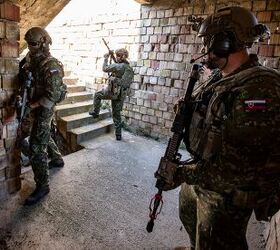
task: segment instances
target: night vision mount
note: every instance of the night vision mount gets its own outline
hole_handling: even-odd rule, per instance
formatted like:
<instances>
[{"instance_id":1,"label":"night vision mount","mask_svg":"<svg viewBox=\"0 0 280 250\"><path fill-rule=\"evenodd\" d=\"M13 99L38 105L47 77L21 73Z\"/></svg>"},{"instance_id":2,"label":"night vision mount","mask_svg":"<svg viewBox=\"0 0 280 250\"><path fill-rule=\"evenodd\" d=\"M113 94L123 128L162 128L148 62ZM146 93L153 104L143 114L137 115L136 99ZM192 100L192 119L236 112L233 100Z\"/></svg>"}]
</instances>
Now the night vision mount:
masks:
<instances>
[{"instance_id":1,"label":"night vision mount","mask_svg":"<svg viewBox=\"0 0 280 250\"><path fill-rule=\"evenodd\" d=\"M199 17L192 15L191 14L188 18L188 20L191 24L192 22L192 30L198 32L201 25L204 20L204 18L203 17Z\"/></svg>"}]
</instances>

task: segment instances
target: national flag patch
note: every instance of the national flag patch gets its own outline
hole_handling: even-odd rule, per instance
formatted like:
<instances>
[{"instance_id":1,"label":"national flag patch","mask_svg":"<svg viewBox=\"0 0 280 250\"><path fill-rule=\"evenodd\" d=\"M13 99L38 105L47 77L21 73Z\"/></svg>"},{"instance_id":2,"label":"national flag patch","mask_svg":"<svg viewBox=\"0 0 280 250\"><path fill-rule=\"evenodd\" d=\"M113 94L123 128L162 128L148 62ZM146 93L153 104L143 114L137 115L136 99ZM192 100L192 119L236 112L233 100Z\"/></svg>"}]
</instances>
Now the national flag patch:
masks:
<instances>
[{"instance_id":1,"label":"national flag patch","mask_svg":"<svg viewBox=\"0 0 280 250\"><path fill-rule=\"evenodd\" d=\"M266 110L267 108L267 101L265 100L245 100L244 103L245 107L245 111L258 110Z\"/></svg>"}]
</instances>

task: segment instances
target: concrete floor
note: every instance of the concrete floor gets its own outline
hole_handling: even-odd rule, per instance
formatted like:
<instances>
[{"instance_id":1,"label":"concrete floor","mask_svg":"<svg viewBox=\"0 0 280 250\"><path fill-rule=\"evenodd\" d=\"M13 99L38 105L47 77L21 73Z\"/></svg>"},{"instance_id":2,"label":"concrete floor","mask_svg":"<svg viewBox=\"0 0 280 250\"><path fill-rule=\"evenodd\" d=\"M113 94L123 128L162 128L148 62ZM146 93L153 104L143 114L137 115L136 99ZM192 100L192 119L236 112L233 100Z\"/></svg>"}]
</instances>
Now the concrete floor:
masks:
<instances>
[{"instance_id":1,"label":"concrete floor","mask_svg":"<svg viewBox=\"0 0 280 250\"><path fill-rule=\"evenodd\" d=\"M147 233L145 228L148 221L148 206L151 198L156 191L153 173L157 169L159 161L165 150L166 144L161 143L125 132L123 142L115 141L114 135L110 134L84 143L85 149L64 157L65 163L64 169L51 169L50 174L50 182L51 192L42 202L30 207L23 206L24 199L32 192L34 186L32 170L23 175L23 188L8 201L0 205L0 249L73 249L77 250L82 249L173 249L189 245L188 237L178 217L178 195L179 189L163 193L164 204L162 211L155 223L153 233ZM263 224L252 220L248 229L248 239L251 250L264 249L262 240Z\"/></svg>"}]
</instances>

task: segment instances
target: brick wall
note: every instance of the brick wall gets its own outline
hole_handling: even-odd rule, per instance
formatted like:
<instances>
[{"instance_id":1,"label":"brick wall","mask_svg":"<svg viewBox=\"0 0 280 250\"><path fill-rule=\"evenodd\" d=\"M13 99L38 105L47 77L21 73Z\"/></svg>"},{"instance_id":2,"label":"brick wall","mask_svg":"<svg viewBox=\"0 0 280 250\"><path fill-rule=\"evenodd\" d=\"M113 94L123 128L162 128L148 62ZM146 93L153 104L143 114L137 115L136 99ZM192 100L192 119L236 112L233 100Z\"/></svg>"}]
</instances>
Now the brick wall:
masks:
<instances>
[{"instance_id":1,"label":"brick wall","mask_svg":"<svg viewBox=\"0 0 280 250\"><path fill-rule=\"evenodd\" d=\"M103 87L105 75L102 70L103 55L106 51L101 39L103 37L110 42L112 49L124 46L130 51L130 59L134 68L135 74L131 95L125 101L124 114L129 125L153 137L166 138L170 133L170 129L174 115L172 111L174 104L178 98L184 95L186 88L186 81L190 68L189 60L198 55L202 43L191 29L186 17L192 14L204 16L221 7L233 5L239 5L254 11L259 21L267 25L271 31L271 38L269 44L254 45L251 51L259 55L262 63L269 67L280 69L279 59L280 53L280 0L231 1L221 0L208 1L183 1L186 3L178 8L169 8L142 6L141 11L130 13L126 15L108 15L98 16L91 19L74 21L69 20L60 25L50 25L48 29L54 39L53 53L63 61L65 65L73 71L87 87L92 92ZM279 213L272 220L267 230L267 249L277 249L280 237ZM191 2L194 4L186 4Z\"/></svg>"},{"instance_id":2,"label":"brick wall","mask_svg":"<svg viewBox=\"0 0 280 250\"><path fill-rule=\"evenodd\" d=\"M19 38L19 7L14 2L6 1L0 1L0 78L1 85L0 88L0 200L6 198L8 194L19 190L21 185L20 176L19 153L15 148L15 139L17 126L17 122L14 118L7 123L7 118L11 116L14 112L13 103L15 90L17 87L18 62L19 50L18 42Z\"/></svg>"},{"instance_id":3,"label":"brick wall","mask_svg":"<svg viewBox=\"0 0 280 250\"><path fill-rule=\"evenodd\" d=\"M107 51L101 40L102 37L109 41L112 49L124 46L130 51L130 59L134 68L135 76L132 86L132 93L127 99L124 106L124 114L128 125L141 130L152 137L165 138L169 136L173 117L173 104L185 93L187 78L190 68L189 60L193 57L198 55L202 46L200 39L196 38L196 33L191 30L191 26L186 17L193 14L204 16L211 13L218 8L230 5L240 5L253 11L259 20L270 27L272 34L269 44L254 45L251 52L258 53L263 63L267 66L279 69L280 41L280 32L277 28L280 20L279 1L258 0L260 1L208 1L202 4L203 1L196 1L192 4L185 4L175 9L166 9L143 6L139 12L135 12L124 15L104 15L85 20L66 21L60 25L49 25L48 29L53 37L54 41L52 48L54 54L60 58L66 66L76 73L82 83L86 84L89 90L93 92L103 86L106 75L102 71L103 54Z\"/></svg>"}]
</instances>

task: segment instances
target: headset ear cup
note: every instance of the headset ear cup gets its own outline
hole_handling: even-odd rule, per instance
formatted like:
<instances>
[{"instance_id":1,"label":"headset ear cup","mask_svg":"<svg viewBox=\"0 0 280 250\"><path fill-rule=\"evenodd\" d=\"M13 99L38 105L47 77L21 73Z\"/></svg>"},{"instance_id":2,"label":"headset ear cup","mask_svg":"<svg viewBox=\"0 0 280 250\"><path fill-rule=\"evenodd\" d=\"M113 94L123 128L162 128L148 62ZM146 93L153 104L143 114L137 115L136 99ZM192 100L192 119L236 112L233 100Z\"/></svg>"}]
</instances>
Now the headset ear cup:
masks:
<instances>
[{"instance_id":1,"label":"headset ear cup","mask_svg":"<svg viewBox=\"0 0 280 250\"><path fill-rule=\"evenodd\" d=\"M220 33L213 36L210 43L210 48L216 56L221 57L228 57L230 53L232 53L235 51L234 38L233 38L228 34L224 33Z\"/></svg>"}]
</instances>

